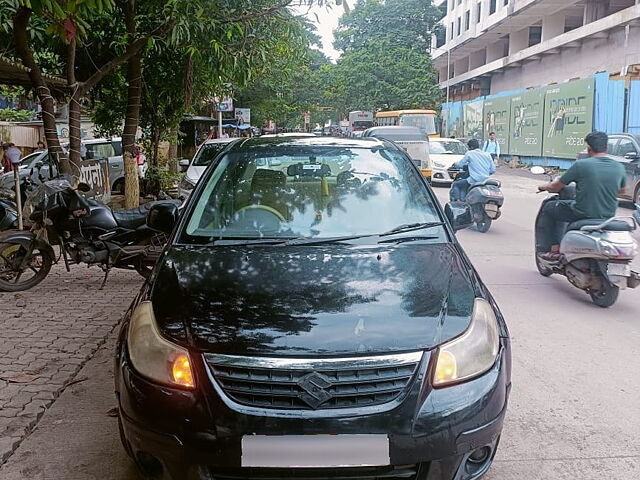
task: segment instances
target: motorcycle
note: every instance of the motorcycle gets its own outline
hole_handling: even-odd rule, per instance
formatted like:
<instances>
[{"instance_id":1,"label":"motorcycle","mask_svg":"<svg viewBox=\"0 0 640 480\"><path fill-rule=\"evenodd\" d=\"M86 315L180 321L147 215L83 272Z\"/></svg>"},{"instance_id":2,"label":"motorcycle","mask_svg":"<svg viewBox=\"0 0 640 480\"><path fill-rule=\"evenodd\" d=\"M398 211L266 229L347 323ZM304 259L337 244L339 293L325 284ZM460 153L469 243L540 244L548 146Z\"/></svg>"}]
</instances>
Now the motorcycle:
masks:
<instances>
[{"instance_id":1,"label":"motorcycle","mask_svg":"<svg viewBox=\"0 0 640 480\"><path fill-rule=\"evenodd\" d=\"M535 237L536 247L535 255L537 268L540 274L546 277L555 273L565 276L573 285L589 294L594 304L604 308L612 306L616 302L620 289L635 288L640 285L640 274L631 270L631 264L638 250L637 244L630 233L638 227L634 216L639 215L637 210L633 216L623 216L606 219L582 219L569 224L565 223L560 226L562 233L560 247L560 258L556 260L547 260L541 256L540 238L541 230L539 225L540 213L546 203L556 200L575 200L575 185L571 184L558 193L547 197L542 203L536 219ZM532 167L531 172L535 174L547 173L543 167Z\"/></svg>"},{"instance_id":2,"label":"motorcycle","mask_svg":"<svg viewBox=\"0 0 640 480\"><path fill-rule=\"evenodd\" d=\"M86 198L78 192L87 192L90 188L82 183L75 188L68 179L60 178L39 184L28 200L32 209L30 216L32 226L31 231L20 231L0 237L0 291L13 292L30 289L45 279L53 264L58 262L53 246L58 246L68 272L70 264L98 265L106 273L101 288L105 285L110 269L115 268L135 270L145 278L149 275L165 244L170 230L169 223L162 220L168 216L177 217L179 201L159 201L147 203L136 209L123 211L113 211L105 205L95 200Z\"/></svg>"},{"instance_id":3,"label":"motorcycle","mask_svg":"<svg viewBox=\"0 0 640 480\"><path fill-rule=\"evenodd\" d=\"M468 191L464 201L470 208L473 221L476 226L476 230L482 233L486 233L490 228L493 221L498 219L501 215L501 208L504 202L504 196L500 188L502 182L489 178L484 181L471 185ZM449 176L454 179L463 178L468 178L468 168L466 165L461 172L453 167L448 169Z\"/></svg>"},{"instance_id":4,"label":"motorcycle","mask_svg":"<svg viewBox=\"0 0 640 480\"><path fill-rule=\"evenodd\" d=\"M15 191L11 189L0 188L0 232L18 228L18 217ZM29 194L33 192L35 188L35 186L29 177L24 177L21 181L20 188L22 203L24 207Z\"/></svg>"}]
</instances>

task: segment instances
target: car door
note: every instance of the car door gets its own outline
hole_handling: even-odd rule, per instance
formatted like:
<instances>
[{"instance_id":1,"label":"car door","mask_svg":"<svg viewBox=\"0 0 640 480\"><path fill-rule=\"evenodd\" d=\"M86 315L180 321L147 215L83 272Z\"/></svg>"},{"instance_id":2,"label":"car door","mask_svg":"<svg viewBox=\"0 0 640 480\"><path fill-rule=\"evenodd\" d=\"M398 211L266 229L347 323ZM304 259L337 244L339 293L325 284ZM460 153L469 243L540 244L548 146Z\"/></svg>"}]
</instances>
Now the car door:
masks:
<instances>
[{"instance_id":1,"label":"car door","mask_svg":"<svg viewBox=\"0 0 640 480\"><path fill-rule=\"evenodd\" d=\"M636 189L636 185L640 176L639 167L640 150L634 140L630 137L620 137L615 147L614 154L615 159L623 164L625 168L627 180L627 186L626 193L623 198L632 199Z\"/></svg>"}]
</instances>

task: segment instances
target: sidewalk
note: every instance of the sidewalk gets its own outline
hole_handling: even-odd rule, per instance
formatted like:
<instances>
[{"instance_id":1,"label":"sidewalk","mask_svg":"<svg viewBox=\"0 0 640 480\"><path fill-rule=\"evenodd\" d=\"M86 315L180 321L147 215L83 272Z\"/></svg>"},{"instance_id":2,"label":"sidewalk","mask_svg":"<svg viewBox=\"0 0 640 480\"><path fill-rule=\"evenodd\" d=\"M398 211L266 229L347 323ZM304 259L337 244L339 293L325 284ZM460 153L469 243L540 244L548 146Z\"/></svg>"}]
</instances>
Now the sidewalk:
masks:
<instances>
[{"instance_id":1,"label":"sidewalk","mask_svg":"<svg viewBox=\"0 0 640 480\"><path fill-rule=\"evenodd\" d=\"M116 406L113 390L113 360L114 344L117 334L117 328L95 355L80 371L76 377L76 383L66 388L59 398L45 414L32 434L23 442L15 453L0 469L0 479L5 480L129 480L139 480L134 464L127 456L120 443L116 418L108 415L109 410Z\"/></svg>"},{"instance_id":2,"label":"sidewalk","mask_svg":"<svg viewBox=\"0 0 640 480\"><path fill-rule=\"evenodd\" d=\"M104 290L98 290L103 278L102 270L75 265L68 274L62 265L56 265L42 283L29 291L18 293L0 293L0 406L0 464L7 460L37 424L44 413L69 383L79 379L78 372L102 344L118 323L122 315L139 289L142 279L136 272L113 271ZM69 435L64 441L71 441L75 435ZM5 478L3 471L0 478Z\"/></svg>"}]
</instances>

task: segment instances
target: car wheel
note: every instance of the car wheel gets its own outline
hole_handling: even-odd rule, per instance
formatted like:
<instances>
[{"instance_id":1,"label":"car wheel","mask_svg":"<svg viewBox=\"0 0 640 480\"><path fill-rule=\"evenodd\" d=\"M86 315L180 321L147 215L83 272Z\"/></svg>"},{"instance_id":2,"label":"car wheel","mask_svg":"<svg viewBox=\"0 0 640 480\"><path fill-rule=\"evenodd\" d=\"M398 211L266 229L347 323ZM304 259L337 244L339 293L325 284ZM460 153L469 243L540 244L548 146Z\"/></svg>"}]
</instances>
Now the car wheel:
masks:
<instances>
[{"instance_id":1,"label":"car wheel","mask_svg":"<svg viewBox=\"0 0 640 480\"><path fill-rule=\"evenodd\" d=\"M640 183L636 188L635 194L633 199L635 204L640 205Z\"/></svg>"},{"instance_id":2,"label":"car wheel","mask_svg":"<svg viewBox=\"0 0 640 480\"><path fill-rule=\"evenodd\" d=\"M114 192L120 194L124 194L125 187L125 183L124 179L118 179L114 184L112 190Z\"/></svg>"}]
</instances>

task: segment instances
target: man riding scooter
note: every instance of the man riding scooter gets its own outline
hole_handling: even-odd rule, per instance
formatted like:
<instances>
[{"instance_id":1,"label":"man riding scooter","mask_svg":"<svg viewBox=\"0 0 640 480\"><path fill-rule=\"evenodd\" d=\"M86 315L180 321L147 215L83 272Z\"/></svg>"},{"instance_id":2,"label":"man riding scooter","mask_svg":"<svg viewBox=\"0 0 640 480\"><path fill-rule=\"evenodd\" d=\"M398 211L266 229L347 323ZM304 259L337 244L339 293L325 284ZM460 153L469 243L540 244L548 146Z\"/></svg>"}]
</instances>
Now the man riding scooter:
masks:
<instances>
[{"instance_id":1,"label":"man riding scooter","mask_svg":"<svg viewBox=\"0 0 640 480\"><path fill-rule=\"evenodd\" d=\"M494 162L490 154L480 150L480 146L477 139L472 139L467 142L469 150L464 157L453 165L453 168L461 168L468 166L468 178L457 178L451 186L450 193L450 200L453 202L463 201L471 185L486 181L496 170Z\"/></svg>"},{"instance_id":2,"label":"man riding scooter","mask_svg":"<svg viewBox=\"0 0 640 480\"><path fill-rule=\"evenodd\" d=\"M618 197L626 185L625 169L620 163L608 157L607 152L608 137L606 133L596 131L587 135L585 139L587 146L588 158L577 160L560 178L546 185L539 186L537 190L557 193L574 181L576 185L576 200L554 200L546 203L540 213L538 223L540 234L538 249L542 258L549 261L560 260L560 247L561 233L559 229L559 223L570 223L582 219L608 219L615 216L618 203Z\"/></svg>"}]
</instances>

